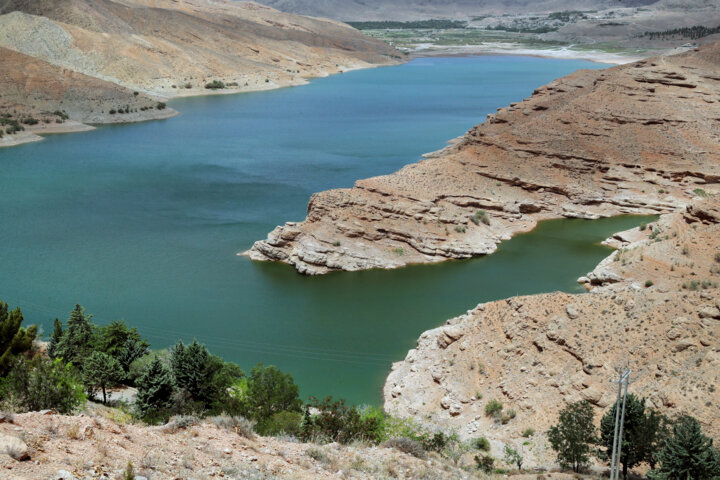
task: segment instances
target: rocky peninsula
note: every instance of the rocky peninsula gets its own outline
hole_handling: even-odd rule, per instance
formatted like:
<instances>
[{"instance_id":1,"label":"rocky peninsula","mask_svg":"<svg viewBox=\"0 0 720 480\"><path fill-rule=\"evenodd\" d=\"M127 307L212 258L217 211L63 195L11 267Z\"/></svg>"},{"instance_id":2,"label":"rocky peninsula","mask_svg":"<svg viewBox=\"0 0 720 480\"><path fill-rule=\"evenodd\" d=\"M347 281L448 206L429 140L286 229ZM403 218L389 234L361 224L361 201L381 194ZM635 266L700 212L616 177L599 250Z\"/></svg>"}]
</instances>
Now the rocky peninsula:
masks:
<instances>
[{"instance_id":1,"label":"rocky peninsula","mask_svg":"<svg viewBox=\"0 0 720 480\"><path fill-rule=\"evenodd\" d=\"M311 196L306 220L279 226L245 253L253 259L287 262L303 274L321 274L336 270L394 268L417 263L430 263L492 253L500 241L533 228L537 221L559 217L594 218L623 214L660 214L686 208L700 187L713 194L720 179L720 144L717 132L720 115L720 43L715 43L677 55L657 57L599 71L579 71L535 90L531 97L501 109L444 149L393 174L356 181L354 188L325 191Z\"/></svg>"}]
</instances>

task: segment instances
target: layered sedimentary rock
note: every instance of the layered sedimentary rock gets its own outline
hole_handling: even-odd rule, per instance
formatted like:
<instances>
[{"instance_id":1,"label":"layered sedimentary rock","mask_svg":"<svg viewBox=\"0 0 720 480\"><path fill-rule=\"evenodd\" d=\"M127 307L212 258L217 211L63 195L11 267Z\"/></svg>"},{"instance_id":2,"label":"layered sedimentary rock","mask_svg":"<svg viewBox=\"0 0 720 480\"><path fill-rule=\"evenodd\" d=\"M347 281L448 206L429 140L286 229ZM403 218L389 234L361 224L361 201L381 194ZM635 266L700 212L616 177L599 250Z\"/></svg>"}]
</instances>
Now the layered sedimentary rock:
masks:
<instances>
[{"instance_id":1,"label":"layered sedimentary rock","mask_svg":"<svg viewBox=\"0 0 720 480\"><path fill-rule=\"evenodd\" d=\"M696 201L680 212L662 215L658 222L618 234L607 241L618 249L586 277L579 279L592 290L587 294L553 293L513 298L482 304L443 326L424 333L404 361L394 364L384 388L385 408L395 415L415 417L432 426L457 429L465 437L485 435L494 440L523 444L522 433L530 427L537 432L526 450L540 463L547 461L547 446L543 432L556 421L558 412L566 403L585 400L595 406L597 420L615 400L615 385L611 382L617 368L632 368L631 392L647 398L648 404L668 415L691 414L700 420L708 434L720 437L720 342L720 198ZM485 407L489 400L502 401L505 418L485 415ZM509 409L516 412L514 419L507 415Z\"/></svg>"},{"instance_id":2,"label":"layered sedimentary rock","mask_svg":"<svg viewBox=\"0 0 720 480\"><path fill-rule=\"evenodd\" d=\"M353 188L315 193L309 203L306 221L280 226L246 252L252 259L281 261L291 264L301 273L320 274L330 271L397 267L412 263L427 263L494 252L498 243L513 234L531 229L538 220L561 217L595 218L621 214L665 213L683 208L696 194L695 189L717 192L720 175L720 43L679 55L660 57L600 71L579 71L536 90L530 98L499 110L447 148L393 174L358 181Z\"/></svg>"}]
</instances>

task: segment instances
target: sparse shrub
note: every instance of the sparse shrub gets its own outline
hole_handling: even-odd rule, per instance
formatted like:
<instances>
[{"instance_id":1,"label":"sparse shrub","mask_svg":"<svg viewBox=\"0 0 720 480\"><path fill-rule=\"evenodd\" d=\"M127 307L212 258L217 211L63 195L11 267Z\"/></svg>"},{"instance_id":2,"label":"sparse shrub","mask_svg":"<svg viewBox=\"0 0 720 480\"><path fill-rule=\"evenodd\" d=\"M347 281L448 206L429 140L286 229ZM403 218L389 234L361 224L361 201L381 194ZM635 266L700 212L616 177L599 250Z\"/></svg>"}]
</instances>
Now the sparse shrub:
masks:
<instances>
[{"instance_id":1,"label":"sparse shrub","mask_svg":"<svg viewBox=\"0 0 720 480\"><path fill-rule=\"evenodd\" d=\"M518 470L521 470L524 460L521 454L507 443L504 448L504 456L503 460L509 465L516 465Z\"/></svg>"},{"instance_id":2,"label":"sparse shrub","mask_svg":"<svg viewBox=\"0 0 720 480\"><path fill-rule=\"evenodd\" d=\"M136 478L134 471L134 468L132 462L128 462L127 466L123 472L122 477L123 480L135 480Z\"/></svg>"},{"instance_id":3,"label":"sparse shrub","mask_svg":"<svg viewBox=\"0 0 720 480\"><path fill-rule=\"evenodd\" d=\"M474 447L479 451L488 452L490 451L490 444L489 440L485 437L480 437L472 441Z\"/></svg>"},{"instance_id":4,"label":"sparse shrub","mask_svg":"<svg viewBox=\"0 0 720 480\"><path fill-rule=\"evenodd\" d=\"M720 263L720 251L719 253L715 253L714 258L715 262Z\"/></svg>"},{"instance_id":5,"label":"sparse shrub","mask_svg":"<svg viewBox=\"0 0 720 480\"><path fill-rule=\"evenodd\" d=\"M239 435L252 440L255 436L254 428L256 423L241 416L229 416L224 414L212 418L212 422L219 427L232 431Z\"/></svg>"},{"instance_id":6,"label":"sparse shrub","mask_svg":"<svg viewBox=\"0 0 720 480\"><path fill-rule=\"evenodd\" d=\"M166 103L162 102L158 102L156 106L156 109L159 110L164 110L166 107L167 106Z\"/></svg>"},{"instance_id":7,"label":"sparse shrub","mask_svg":"<svg viewBox=\"0 0 720 480\"><path fill-rule=\"evenodd\" d=\"M501 416L500 420L503 425L509 423L509 421L515 418L516 416L516 411L513 409L509 409Z\"/></svg>"},{"instance_id":8,"label":"sparse shrub","mask_svg":"<svg viewBox=\"0 0 720 480\"><path fill-rule=\"evenodd\" d=\"M22 122L27 125L37 125L39 122L39 120L35 118L31 117L30 117L23 119Z\"/></svg>"},{"instance_id":9,"label":"sparse shrub","mask_svg":"<svg viewBox=\"0 0 720 480\"><path fill-rule=\"evenodd\" d=\"M646 280L645 284L644 284L646 288L648 288L654 285L654 282L651 280Z\"/></svg>"},{"instance_id":10,"label":"sparse shrub","mask_svg":"<svg viewBox=\"0 0 720 480\"><path fill-rule=\"evenodd\" d=\"M459 226L455 226L455 231L458 233L464 233L466 232L466 228L465 226L461 226L457 225Z\"/></svg>"},{"instance_id":11,"label":"sparse shrub","mask_svg":"<svg viewBox=\"0 0 720 480\"><path fill-rule=\"evenodd\" d=\"M327 456L321 449L314 447L307 449L306 453L308 457L312 458L312 459L323 463L327 461Z\"/></svg>"},{"instance_id":12,"label":"sparse shrub","mask_svg":"<svg viewBox=\"0 0 720 480\"><path fill-rule=\"evenodd\" d=\"M415 440L407 438L391 438L384 443L384 447L392 448L402 452L422 459L426 457L426 453L421 443Z\"/></svg>"},{"instance_id":13,"label":"sparse shrub","mask_svg":"<svg viewBox=\"0 0 720 480\"><path fill-rule=\"evenodd\" d=\"M490 225L490 221L487 212L484 210L479 210L469 219L476 225L480 225L478 224L482 223L486 225Z\"/></svg>"},{"instance_id":14,"label":"sparse shrub","mask_svg":"<svg viewBox=\"0 0 720 480\"><path fill-rule=\"evenodd\" d=\"M502 411L504 405L500 401L493 399L488 402L485 406L485 416L492 416Z\"/></svg>"},{"instance_id":15,"label":"sparse shrub","mask_svg":"<svg viewBox=\"0 0 720 480\"><path fill-rule=\"evenodd\" d=\"M489 474L493 472L495 459L490 455L476 455L474 458L477 468L483 472Z\"/></svg>"},{"instance_id":16,"label":"sparse shrub","mask_svg":"<svg viewBox=\"0 0 720 480\"><path fill-rule=\"evenodd\" d=\"M528 438L534 435L535 434L535 430L532 428L527 428L523 431L522 435L524 438Z\"/></svg>"},{"instance_id":17,"label":"sparse shrub","mask_svg":"<svg viewBox=\"0 0 720 480\"><path fill-rule=\"evenodd\" d=\"M114 109L110 109L108 113L111 115L115 115L117 112L118 111Z\"/></svg>"},{"instance_id":18,"label":"sparse shrub","mask_svg":"<svg viewBox=\"0 0 720 480\"><path fill-rule=\"evenodd\" d=\"M707 192L701 188L697 188L692 191L699 197L704 198L708 196Z\"/></svg>"},{"instance_id":19,"label":"sparse shrub","mask_svg":"<svg viewBox=\"0 0 720 480\"><path fill-rule=\"evenodd\" d=\"M404 249L401 247L397 247L393 249L393 253L399 256L403 256L404 254Z\"/></svg>"},{"instance_id":20,"label":"sparse shrub","mask_svg":"<svg viewBox=\"0 0 720 480\"><path fill-rule=\"evenodd\" d=\"M163 427L163 431L170 433L174 433L179 430L186 429L195 425L199 424L199 420L197 417L188 415L178 415L171 418Z\"/></svg>"},{"instance_id":21,"label":"sparse shrub","mask_svg":"<svg viewBox=\"0 0 720 480\"><path fill-rule=\"evenodd\" d=\"M639 230L642 231L646 230L647 228L647 224L642 224L639 226Z\"/></svg>"},{"instance_id":22,"label":"sparse shrub","mask_svg":"<svg viewBox=\"0 0 720 480\"><path fill-rule=\"evenodd\" d=\"M190 83L186 83L184 86L185 89L190 89L192 88L192 84Z\"/></svg>"}]
</instances>

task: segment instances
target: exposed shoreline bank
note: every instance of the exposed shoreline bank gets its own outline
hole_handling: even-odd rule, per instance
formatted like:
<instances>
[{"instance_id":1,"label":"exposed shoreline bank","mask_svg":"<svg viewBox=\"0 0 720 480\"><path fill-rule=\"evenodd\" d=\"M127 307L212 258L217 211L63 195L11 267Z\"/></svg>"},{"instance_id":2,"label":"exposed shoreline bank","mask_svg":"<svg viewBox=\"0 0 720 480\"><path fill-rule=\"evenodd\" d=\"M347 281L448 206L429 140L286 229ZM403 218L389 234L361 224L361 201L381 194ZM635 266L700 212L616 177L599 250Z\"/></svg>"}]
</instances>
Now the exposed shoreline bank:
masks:
<instances>
[{"instance_id":1,"label":"exposed shoreline bank","mask_svg":"<svg viewBox=\"0 0 720 480\"><path fill-rule=\"evenodd\" d=\"M152 116L141 115L121 116L106 116L106 121L85 123L75 120L68 120L61 124L46 124L35 126L26 126L24 131L11 135L6 135L0 138L0 148L18 146L43 140L45 135L73 133L93 130L101 126L128 123L138 123L169 119L181 114L181 112L169 107ZM327 77L352 71L400 65L407 60L382 64L360 64L347 66L342 70L335 72L322 72L325 74L308 77L301 77L299 81L283 83L274 83L246 88L202 89L187 90L183 89L177 89L177 93L171 94L164 92L151 91L146 93L158 100L168 102L176 99L198 97L222 95L232 95L261 92L306 85L314 79Z\"/></svg>"}]
</instances>

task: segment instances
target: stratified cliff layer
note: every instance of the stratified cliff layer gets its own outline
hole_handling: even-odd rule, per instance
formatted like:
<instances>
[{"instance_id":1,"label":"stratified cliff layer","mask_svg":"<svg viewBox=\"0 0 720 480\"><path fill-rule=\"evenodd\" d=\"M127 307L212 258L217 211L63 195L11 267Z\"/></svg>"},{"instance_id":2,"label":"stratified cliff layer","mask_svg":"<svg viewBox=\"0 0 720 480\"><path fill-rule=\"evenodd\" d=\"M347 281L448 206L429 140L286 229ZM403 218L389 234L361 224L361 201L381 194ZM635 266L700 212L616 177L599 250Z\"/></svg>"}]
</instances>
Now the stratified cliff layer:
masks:
<instances>
[{"instance_id":1,"label":"stratified cliff layer","mask_svg":"<svg viewBox=\"0 0 720 480\"><path fill-rule=\"evenodd\" d=\"M630 391L648 399L648 404L669 415L693 414L716 439L720 434L720 342L720 197L695 201L682 212L662 215L657 223L618 234L608 241L618 249L581 281L596 284L588 294L574 295L555 293L512 298L480 305L443 326L424 333L404 361L394 364L384 388L385 408L392 414L417 418L430 425L455 428L465 437L484 435L494 441L524 444L523 432L530 427L537 432L526 450L535 464L549 461L544 432L556 421L558 412L566 403L585 400L595 406L597 420L616 399L615 369L628 366L633 370ZM495 418L484 413L489 400L501 401L505 413L514 409L516 417Z\"/></svg>"},{"instance_id":2,"label":"stratified cliff layer","mask_svg":"<svg viewBox=\"0 0 720 480\"><path fill-rule=\"evenodd\" d=\"M684 207L695 195L694 190L701 187L712 193L720 181L720 42L680 55L654 58L601 71L579 71L536 90L530 98L502 109L441 152L390 175L361 180L351 189L332 190L312 195L305 222L284 224L246 252L254 260L274 260L289 263L302 273L321 274L329 271L396 267L492 253L499 242L513 234L531 229L538 220L561 217L594 218L628 213L641 214L669 212Z\"/></svg>"}]
</instances>

